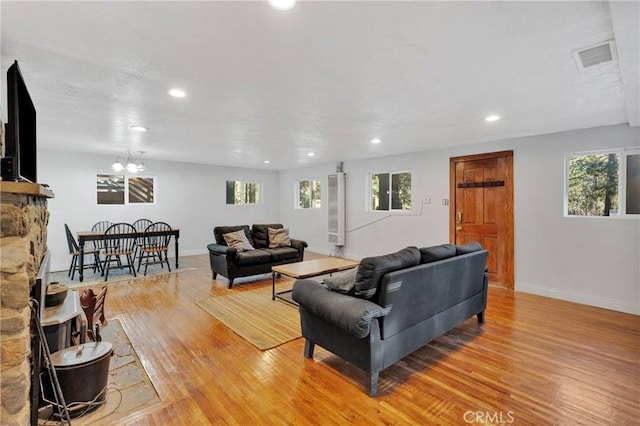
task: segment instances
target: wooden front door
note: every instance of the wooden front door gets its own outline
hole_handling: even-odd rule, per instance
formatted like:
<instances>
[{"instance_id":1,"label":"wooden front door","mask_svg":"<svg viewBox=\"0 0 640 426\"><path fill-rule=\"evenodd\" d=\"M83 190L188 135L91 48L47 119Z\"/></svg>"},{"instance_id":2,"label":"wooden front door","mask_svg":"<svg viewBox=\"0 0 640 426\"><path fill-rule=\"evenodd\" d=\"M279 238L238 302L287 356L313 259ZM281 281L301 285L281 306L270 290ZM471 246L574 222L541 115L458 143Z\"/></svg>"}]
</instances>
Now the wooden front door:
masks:
<instances>
[{"instance_id":1,"label":"wooden front door","mask_svg":"<svg viewBox=\"0 0 640 426\"><path fill-rule=\"evenodd\" d=\"M513 150L493 153L451 158L450 163L451 202L450 209L450 241L455 244L463 244L477 240L489 253L487 263L490 283L513 289L514 283L513 196Z\"/></svg>"}]
</instances>

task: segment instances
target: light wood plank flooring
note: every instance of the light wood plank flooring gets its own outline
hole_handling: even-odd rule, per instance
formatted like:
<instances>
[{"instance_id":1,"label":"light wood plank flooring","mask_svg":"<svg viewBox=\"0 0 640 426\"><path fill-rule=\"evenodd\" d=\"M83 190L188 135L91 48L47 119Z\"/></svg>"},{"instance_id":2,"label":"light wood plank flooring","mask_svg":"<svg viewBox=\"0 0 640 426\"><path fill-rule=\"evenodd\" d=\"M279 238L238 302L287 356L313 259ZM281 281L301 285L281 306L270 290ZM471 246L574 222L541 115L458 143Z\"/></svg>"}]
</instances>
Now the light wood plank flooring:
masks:
<instances>
[{"instance_id":1,"label":"light wood plank flooring","mask_svg":"<svg viewBox=\"0 0 640 426\"><path fill-rule=\"evenodd\" d=\"M271 285L268 275L241 280L229 291L225 278L212 281L207 256L190 256L181 260L195 271L110 285L106 307L109 318L119 318L162 400L161 404L122 420L127 425L286 424L443 425L486 424L550 425L640 425L640 317L497 288L490 289L486 323L480 327L474 318L434 341L381 373L378 398L369 398L364 392L364 374L318 346L313 361L303 358L303 338L262 353L197 306L195 302L202 299Z\"/></svg>"}]
</instances>

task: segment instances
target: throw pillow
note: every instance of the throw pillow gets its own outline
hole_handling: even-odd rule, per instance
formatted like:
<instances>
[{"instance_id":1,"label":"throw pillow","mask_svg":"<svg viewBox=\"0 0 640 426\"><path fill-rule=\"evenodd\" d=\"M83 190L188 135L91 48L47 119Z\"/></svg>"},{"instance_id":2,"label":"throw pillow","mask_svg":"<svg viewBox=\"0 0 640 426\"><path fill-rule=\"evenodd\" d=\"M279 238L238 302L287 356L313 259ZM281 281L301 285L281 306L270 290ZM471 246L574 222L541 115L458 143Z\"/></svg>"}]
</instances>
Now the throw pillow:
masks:
<instances>
[{"instance_id":1,"label":"throw pillow","mask_svg":"<svg viewBox=\"0 0 640 426\"><path fill-rule=\"evenodd\" d=\"M224 238L224 234L241 230L244 230L246 238L248 239L250 245L255 248L258 248L258 245L254 243L254 241L251 235L250 229L248 225L238 225L236 226L218 226L214 227L214 236L217 244L222 245L226 245L226 242Z\"/></svg>"},{"instance_id":2,"label":"throw pillow","mask_svg":"<svg viewBox=\"0 0 640 426\"><path fill-rule=\"evenodd\" d=\"M236 249L239 251L243 251L254 250L254 248L249 242L243 229L242 230L223 234L224 239L228 246Z\"/></svg>"},{"instance_id":3,"label":"throw pillow","mask_svg":"<svg viewBox=\"0 0 640 426\"><path fill-rule=\"evenodd\" d=\"M457 245L455 246L456 250L456 255L466 254L482 250L482 247L479 242L474 241L463 245Z\"/></svg>"},{"instance_id":4,"label":"throw pillow","mask_svg":"<svg viewBox=\"0 0 640 426\"><path fill-rule=\"evenodd\" d=\"M275 228L268 228L269 236L269 248L286 247L291 247L291 241L289 237L289 229L287 228L273 229Z\"/></svg>"},{"instance_id":5,"label":"throw pillow","mask_svg":"<svg viewBox=\"0 0 640 426\"><path fill-rule=\"evenodd\" d=\"M354 268L342 273L334 274L333 276L325 278L323 282L329 289L338 292L346 294L352 294L355 287L356 273L358 269Z\"/></svg>"},{"instance_id":6,"label":"throw pillow","mask_svg":"<svg viewBox=\"0 0 640 426\"><path fill-rule=\"evenodd\" d=\"M265 248L269 248L269 235L268 228L272 228L277 229L283 228L283 224L252 224L251 234L254 242L252 245L257 249Z\"/></svg>"}]
</instances>

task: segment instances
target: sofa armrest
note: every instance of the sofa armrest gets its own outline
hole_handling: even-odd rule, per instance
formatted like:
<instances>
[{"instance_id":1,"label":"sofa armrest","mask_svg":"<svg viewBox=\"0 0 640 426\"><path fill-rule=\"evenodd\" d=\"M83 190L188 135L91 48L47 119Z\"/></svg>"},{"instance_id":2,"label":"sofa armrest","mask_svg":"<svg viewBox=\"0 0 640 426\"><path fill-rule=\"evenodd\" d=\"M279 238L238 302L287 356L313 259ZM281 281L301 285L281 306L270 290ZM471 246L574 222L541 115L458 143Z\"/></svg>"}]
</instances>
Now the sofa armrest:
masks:
<instances>
[{"instance_id":1,"label":"sofa armrest","mask_svg":"<svg viewBox=\"0 0 640 426\"><path fill-rule=\"evenodd\" d=\"M308 247L308 245L306 241L294 239L290 239L292 247L298 250L300 250L300 248L304 248Z\"/></svg>"},{"instance_id":2,"label":"sofa armrest","mask_svg":"<svg viewBox=\"0 0 640 426\"><path fill-rule=\"evenodd\" d=\"M320 318L342 329L359 338L363 338L369 335L371 319L386 315L392 308L384 308L373 302L366 300L332 291L315 281L306 279L296 281L293 287L292 298L308 311Z\"/></svg>"},{"instance_id":3,"label":"sofa armrest","mask_svg":"<svg viewBox=\"0 0 640 426\"><path fill-rule=\"evenodd\" d=\"M235 248L223 245L213 243L208 245L207 246L208 250L213 254L224 255L228 255L233 257L233 258L237 257L237 249Z\"/></svg>"},{"instance_id":4,"label":"sofa armrest","mask_svg":"<svg viewBox=\"0 0 640 426\"><path fill-rule=\"evenodd\" d=\"M290 239L291 243L291 247L297 251L298 253L297 261L303 261L304 259L304 248L308 246L306 242L306 241L294 239Z\"/></svg>"}]
</instances>

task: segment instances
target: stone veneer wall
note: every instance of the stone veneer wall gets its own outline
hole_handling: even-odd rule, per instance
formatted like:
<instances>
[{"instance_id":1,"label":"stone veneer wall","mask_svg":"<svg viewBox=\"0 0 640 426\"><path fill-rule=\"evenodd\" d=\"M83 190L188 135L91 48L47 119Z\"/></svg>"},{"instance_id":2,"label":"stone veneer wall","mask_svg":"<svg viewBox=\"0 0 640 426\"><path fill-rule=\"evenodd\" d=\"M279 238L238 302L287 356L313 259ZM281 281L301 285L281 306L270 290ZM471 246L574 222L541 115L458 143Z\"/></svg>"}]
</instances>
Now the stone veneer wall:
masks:
<instances>
[{"instance_id":1,"label":"stone veneer wall","mask_svg":"<svg viewBox=\"0 0 640 426\"><path fill-rule=\"evenodd\" d=\"M2 192L0 196L0 372L0 425L27 425L30 421L29 393L30 389L30 314L29 299L30 287L34 282L42 260L46 251L47 229L49 218L46 198L39 196Z\"/></svg>"}]
</instances>

